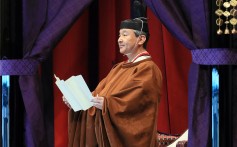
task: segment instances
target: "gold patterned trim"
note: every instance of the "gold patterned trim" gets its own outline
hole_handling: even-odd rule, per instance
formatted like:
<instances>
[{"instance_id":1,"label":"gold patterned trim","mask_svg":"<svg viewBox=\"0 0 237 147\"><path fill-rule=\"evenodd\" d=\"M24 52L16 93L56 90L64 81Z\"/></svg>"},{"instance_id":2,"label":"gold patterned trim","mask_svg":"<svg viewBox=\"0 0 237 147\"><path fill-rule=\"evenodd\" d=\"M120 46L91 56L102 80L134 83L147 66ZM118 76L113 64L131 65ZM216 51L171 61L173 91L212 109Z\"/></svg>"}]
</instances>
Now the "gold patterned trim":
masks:
<instances>
[{"instance_id":1,"label":"gold patterned trim","mask_svg":"<svg viewBox=\"0 0 237 147\"><path fill-rule=\"evenodd\" d=\"M216 20L216 24L218 27L217 33L218 35L225 34L237 34L237 31L235 27L237 24L237 10L236 8L237 4L237 0L226 0L224 3L223 0L216 0L216 6L218 7L214 14L216 14L218 18ZM223 27L223 22L225 25ZM223 30L223 29L224 29L224 33ZM231 28L231 32L230 30Z\"/></svg>"}]
</instances>

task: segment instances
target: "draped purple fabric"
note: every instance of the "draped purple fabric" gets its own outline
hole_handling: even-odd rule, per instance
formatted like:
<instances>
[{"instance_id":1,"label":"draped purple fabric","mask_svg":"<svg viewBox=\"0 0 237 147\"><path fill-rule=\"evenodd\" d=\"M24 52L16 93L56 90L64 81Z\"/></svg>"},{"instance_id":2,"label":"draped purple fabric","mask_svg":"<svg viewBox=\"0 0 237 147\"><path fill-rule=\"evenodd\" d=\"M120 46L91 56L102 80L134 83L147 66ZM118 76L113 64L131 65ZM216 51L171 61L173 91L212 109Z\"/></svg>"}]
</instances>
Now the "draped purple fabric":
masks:
<instances>
[{"instance_id":1,"label":"draped purple fabric","mask_svg":"<svg viewBox=\"0 0 237 147\"><path fill-rule=\"evenodd\" d=\"M198 1L198 2L193 0L189 1L183 0L176 1L168 0L165 1L161 0L145 0L146 3L151 9L155 14L172 34L177 38L189 49L205 48L209 45L208 42L208 38L209 34L208 30L208 16L206 13L208 12L205 1Z\"/></svg>"},{"instance_id":2,"label":"draped purple fabric","mask_svg":"<svg viewBox=\"0 0 237 147\"><path fill-rule=\"evenodd\" d=\"M193 59L193 63L191 65L189 75L189 80L188 103L189 113L188 117L189 125L189 135L188 146L193 147L207 146L211 146L211 95L210 82L211 78L207 67L202 65L216 65L237 64L237 51L231 51L226 48L215 48L210 49L210 41L209 37L210 31L210 19L209 13L210 15L209 5L208 1L186 0L144 0L147 5L174 36L185 46L191 51Z\"/></svg>"},{"instance_id":3,"label":"draped purple fabric","mask_svg":"<svg viewBox=\"0 0 237 147\"><path fill-rule=\"evenodd\" d=\"M23 37L24 59L28 59L35 60L40 62L47 58L48 55L57 43L63 36L67 31L73 23L79 16L86 7L90 4L92 0L30 0L23 0ZM53 146L46 143L47 139L45 133L45 126L43 112L43 105L42 101L40 77L37 73L33 75L24 75L20 76L19 81L26 112L26 122L25 124L27 128L25 138L26 136L26 146L33 147L40 147Z\"/></svg>"}]
</instances>

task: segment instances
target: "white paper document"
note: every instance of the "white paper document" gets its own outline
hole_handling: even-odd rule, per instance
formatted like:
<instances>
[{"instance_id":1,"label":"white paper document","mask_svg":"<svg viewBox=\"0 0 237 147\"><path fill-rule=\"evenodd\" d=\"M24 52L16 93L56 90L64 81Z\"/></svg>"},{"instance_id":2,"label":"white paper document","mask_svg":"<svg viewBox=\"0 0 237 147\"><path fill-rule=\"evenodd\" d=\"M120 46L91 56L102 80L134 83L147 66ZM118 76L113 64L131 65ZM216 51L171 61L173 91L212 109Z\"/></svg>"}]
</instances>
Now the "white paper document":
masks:
<instances>
[{"instance_id":1,"label":"white paper document","mask_svg":"<svg viewBox=\"0 0 237 147\"><path fill-rule=\"evenodd\" d=\"M178 139L168 146L166 147L176 147L177 143L180 141L188 141L188 128Z\"/></svg>"},{"instance_id":2,"label":"white paper document","mask_svg":"<svg viewBox=\"0 0 237 147\"><path fill-rule=\"evenodd\" d=\"M74 111L85 110L86 110L93 106L91 101L90 101L93 97L85 81L82 76L83 75L73 76L72 76L68 79L64 81L65 80L61 80L55 75L54 75L56 79L56 84L66 99Z\"/></svg>"}]
</instances>

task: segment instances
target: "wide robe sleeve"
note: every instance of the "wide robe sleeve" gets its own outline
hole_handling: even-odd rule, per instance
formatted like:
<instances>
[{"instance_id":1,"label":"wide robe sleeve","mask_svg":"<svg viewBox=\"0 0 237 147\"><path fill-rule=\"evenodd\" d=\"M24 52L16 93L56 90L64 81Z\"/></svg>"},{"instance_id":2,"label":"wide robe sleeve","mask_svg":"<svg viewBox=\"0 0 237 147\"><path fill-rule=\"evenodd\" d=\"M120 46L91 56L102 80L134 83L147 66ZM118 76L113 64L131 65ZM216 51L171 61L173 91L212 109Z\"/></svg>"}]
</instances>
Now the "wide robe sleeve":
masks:
<instances>
[{"instance_id":1,"label":"wide robe sleeve","mask_svg":"<svg viewBox=\"0 0 237 147\"><path fill-rule=\"evenodd\" d=\"M95 131L95 119L96 109L97 108L93 107L88 110L84 111L83 110L75 112L71 109L68 112L68 147L98 147L97 138L96 140ZM106 82L106 78L105 78L98 84L97 89L99 91L101 91L105 86ZM92 93L93 97L94 96L96 95L94 90Z\"/></svg>"},{"instance_id":2,"label":"wide robe sleeve","mask_svg":"<svg viewBox=\"0 0 237 147\"><path fill-rule=\"evenodd\" d=\"M93 107L86 111L73 112L73 110L69 110L69 147L86 147L84 146L92 147L96 146L103 147L153 147L157 145L156 138L158 105L161 93L162 78L160 70L151 60L147 59L133 64L124 64L122 63L115 66L106 77L106 78L101 81L93 93L93 96L97 94L105 98L103 107L103 111Z\"/></svg>"},{"instance_id":3,"label":"wide robe sleeve","mask_svg":"<svg viewBox=\"0 0 237 147\"><path fill-rule=\"evenodd\" d=\"M97 147L97 142L95 134L95 111L96 110L94 107L89 110L91 111L81 111L75 112L71 109L69 110L68 117L68 139L69 137L68 147Z\"/></svg>"},{"instance_id":4,"label":"wide robe sleeve","mask_svg":"<svg viewBox=\"0 0 237 147\"><path fill-rule=\"evenodd\" d=\"M95 134L95 119L96 109L97 108L93 107L88 110L84 111L83 110L75 112L71 109L69 110L68 115L68 147L97 147L98 145L97 140ZM106 78L105 78L98 84L97 89L97 91L101 91L105 86L106 82ZM94 96L96 95L94 90L92 93L93 97Z\"/></svg>"},{"instance_id":5,"label":"wide robe sleeve","mask_svg":"<svg viewBox=\"0 0 237 147\"><path fill-rule=\"evenodd\" d=\"M162 78L160 70L157 67L152 61L148 61L143 63L137 63L137 65L119 66L114 69L108 76L106 85L102 91L96 91L100 96L104 96L105 98L103 110L97 110L96 115L95 122L95 126L96 136L99 146L110 146L143 147L156 146L156 131L158 107L158 104L160 96L162 82Z\"/></svg>"}]
</instances>

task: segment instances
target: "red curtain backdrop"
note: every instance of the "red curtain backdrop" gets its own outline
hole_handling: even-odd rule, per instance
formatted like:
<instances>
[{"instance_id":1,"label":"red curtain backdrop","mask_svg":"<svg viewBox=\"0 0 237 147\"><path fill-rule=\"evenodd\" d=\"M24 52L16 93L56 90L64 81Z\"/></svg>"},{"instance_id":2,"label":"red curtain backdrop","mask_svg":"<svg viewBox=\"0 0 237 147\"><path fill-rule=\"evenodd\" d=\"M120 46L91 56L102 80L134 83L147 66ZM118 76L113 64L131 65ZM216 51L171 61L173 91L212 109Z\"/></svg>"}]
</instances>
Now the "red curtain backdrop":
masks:
<instances>
[{"instance_id":1,"label":"red curtain backdrop","mask_svg":"<svg viewBox=\"0 0 237 147\"><path fill-rule=\"evenodd\" d=\"M83 13L83 14L73 26L60 42L54 50L53 57L54 58L53 62L53 72L61 79L66 79L73 75L82 74L85 80L88 81L87 77L88 73L87 69L88 67L88 59L87 61L88 53L88 39L87 41L88 35L88 10ZM62 95L58 88L54 84L54 129L55 143L55 147L66 147L68 142L67 121L67 114L68 110L67 106L63 103L62 99Z\"/></svg>"},{"instance_id":2,"label":"red curtain backdrop","mask_svg":"<svg viewBox=\"0 0 237 147\"><path fill-rule=\"evenodd\" d=\"M163 74L163 92L161 102L159 107L158 122L158 131L170 134L181 134L188 128L188 122L187 83L189 66L191 62L191 56L189 51L173 37L153 14L148 8L147 13L151 36L147 47L153 59L160 68ZM98 38L99 45L98 48L98 60L99 73L95 73L96 77L98 74L99 80L105 77L113 65L113 63L117 63L125 58L121 55L120 55L117 43L120 21L124 19L130 18L130 1L124 0L117 1L115 0L100 0L98 3L98 15L99 19L98 26L99 31ZM88 10L83 13L83 14L60 42L54 50L54 65L53 72L62 79L66 79L73 75L82 74L86 81L88 81L88 56L89 58L88 49L88 24L88 20L94 18L89 18ZM67 130L67 113L68 109L62 101L62 95L56 86L54 84L54 123L55 147L63 147L67 146L68 137Z\"/></svg>"},{"instance_id":3,"label":"red curtain backdrop","mask_svg":"<svg viewBox=\"0 0 237 147\"><path fill-rule=\"evenodd\" d=\"M117 42L119 31L120 21L126 19L130 18L130 1L124 0L118 0L120 1L113 0L107 1L109 0L100 0L99 3L99 56L99 78L100 80L104 78L112 67L114 62L115 63L121 61L123 57L119 54L119 50Z\"/></svg>"},{"instance_id":4,"label":"red curtain backdrop","mask_svg":"<svg viewBox=\"0 0 237 147\"><path fill-rule=\"evenodd\" d=\"M152 56L154 60L161 70L163 75L163 83L162 96L161 101L159 106L158 121L158 131L165 133L172 134L174 135L183 133L188 127L188 77L189 67L191 63L191 55L189 50L188 50L170 34L167 30L148 8L147 15L149 19L149 27L151 36L148 45L148 50Z\"/></svg>"}]
</instances>

